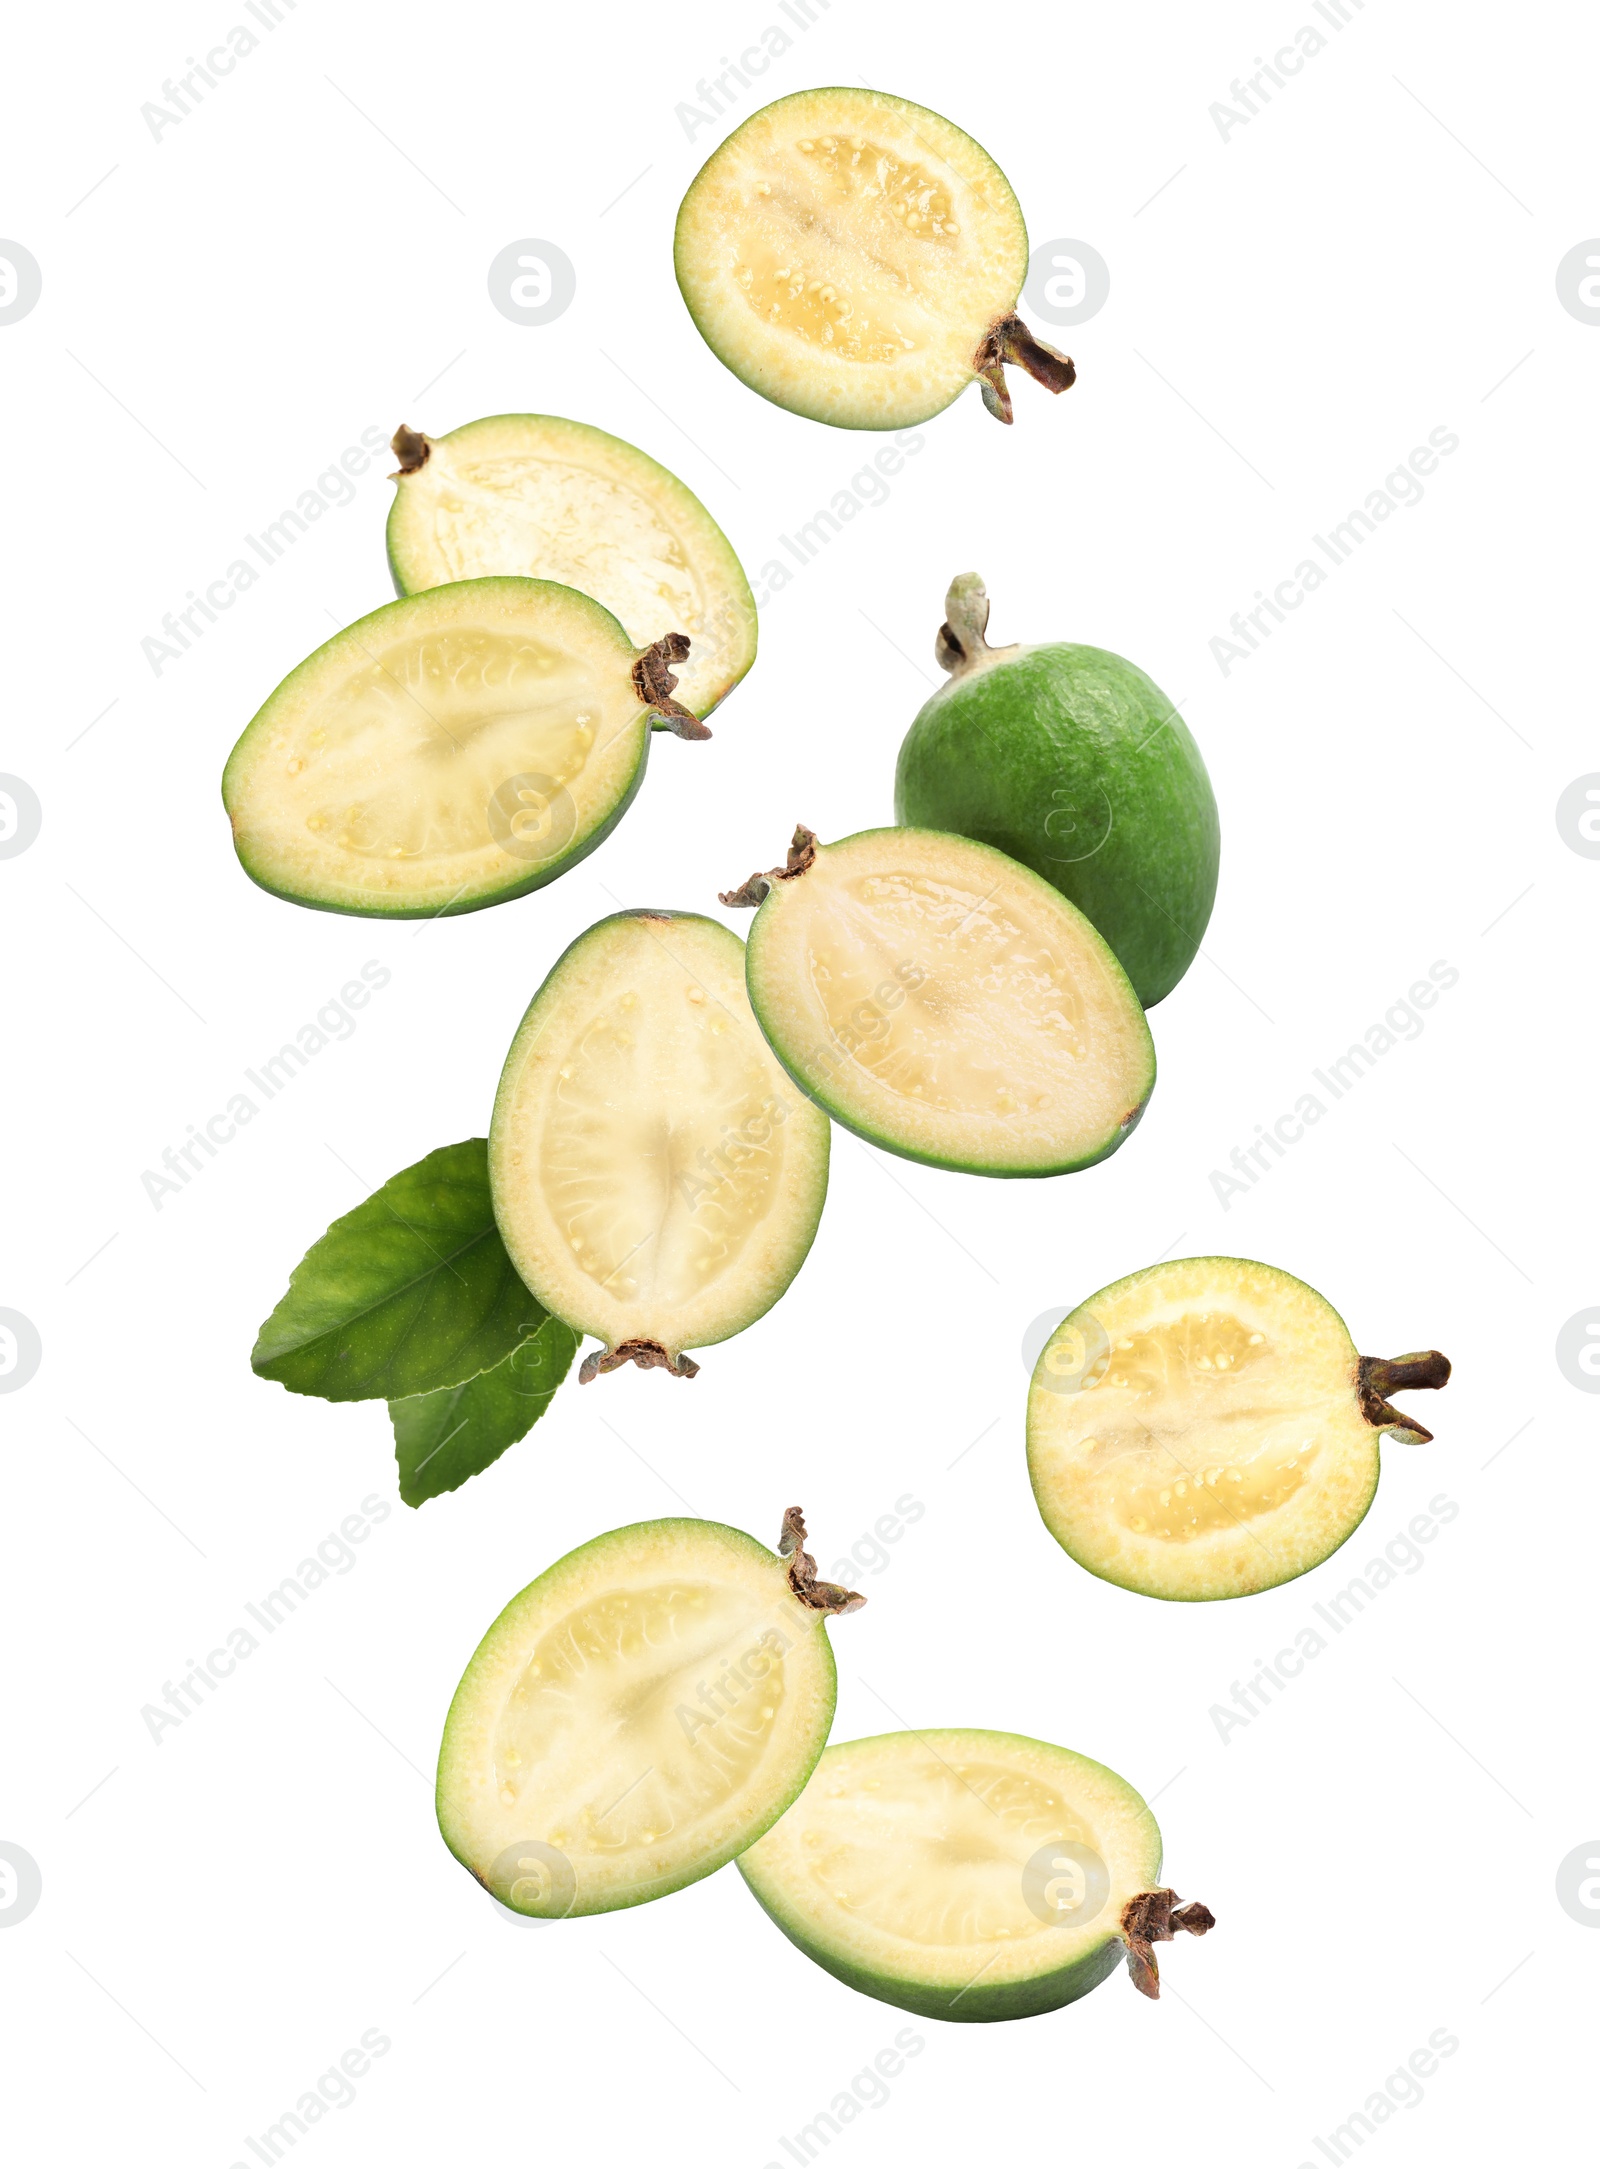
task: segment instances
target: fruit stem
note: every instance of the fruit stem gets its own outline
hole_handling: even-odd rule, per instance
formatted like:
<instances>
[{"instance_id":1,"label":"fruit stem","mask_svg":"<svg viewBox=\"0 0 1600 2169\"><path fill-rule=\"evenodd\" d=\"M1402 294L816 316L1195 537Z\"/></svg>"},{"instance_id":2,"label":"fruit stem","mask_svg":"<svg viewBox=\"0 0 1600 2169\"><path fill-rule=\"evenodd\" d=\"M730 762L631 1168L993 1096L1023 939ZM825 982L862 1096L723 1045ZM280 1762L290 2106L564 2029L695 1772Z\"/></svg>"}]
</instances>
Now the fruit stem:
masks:
<instances>
[{"instance_id":1,"label":"fruit stem","mask_svg":"<svg viewBox=\"0 0 1600 2169\"><path fill-rule=\"evenodd\" d=\"M418 471L426 464L431 452L431 439L401 423L391 440L391 449L401 462L398 471L388 478L397 480Z\"/></svg>"},{"instance_id":2,"label":"fruit stem","mask_svg":"<svg viewBox=\"0 0 1600 2169\"><path fill-rule=\"evenodd\" d=\"M591 1352L580 1367L579 1384L585 1384L630 1362L642 1369L661 1368L673 1376L691 1378L697 1375L700 1367L685 1354L674 1356L661 1343L645 1339L622 1342L615 1347Z\"/></svg>"},{"instance_id":3,"label":"fruit stem","mask_svg":"<svg viewBox=\"0 0 1600 2169\"><path fill-rule=\"evenodd\" d=\"M1370 1426L1386 1432L1401 1444L1431 1443L1434 1434L1392 1406L1387 1397L1397 1391L1443 1388L1451 1374L1452 1364L1440 1352L1431 1350L1390 1359L1358 1358L1357 1389L1362 1415Z\"/></svg>"},{"instance_id":4,"label":"fruit stem","mask_svg":"<svg viewBox=\"0 0 1600 2169\"><path fill-rule=\"evenodd\" d=\"M1203 1937L1216 1924L1213 1914L1198 1900L1178 1908L1174 1891L1167 1887L1141 1893L1129 1900L1121 1915L1120 1931L1126 1946L1129 1975L1138 1989L1153 2000L1159 1999L1159 1970L1153 1946L1157 1942L1172 1941L1180 1931Z\"/></svg>"},{"instance_id":5,"label":"fruit stem","mask_svg":"<svg viewBox=\"0 0 1600 2169\"><path fill-rule=\"evenodd\" d=\"M816 834L802 825L796 826L784 866L752 874L742 886L729 892L719 892L719 901L728 908L755 908L761 904L776 883L795 879L808 871L815 860L819 846Z\"/></svg>"},{"instance_id":6,"label":"fruit stem","mask_svg":"<svg viewBox=\"0 0 1600 2169\"><path fill-rule=\"evenodd\" d=\"M802 1603L829 1614L840 1616L861 1609L867 1601L863 1595L817 1579L816 1561L804 1548L806 1530L801 1507L792 1505L784 1511L778 1545L779 1556L790 1560L788 1579L791 1590Z\"/></svg>"},{"instance_id":7,"label":"fruit stem","mask_svg":"<svg viewBox=\"0 0 1600 2169\"><path fill-rule=\"evenodd\" d=\"M1011 647L991 648L985 637L991 606L981 574L964 572L952 580L945 599L945 618L936 635L935 658L942 670L959 677L992 657L1011 652Z\"/></svg>"},{"instance_id":8,"label":"fruit stem","mask_svg":"<svg viewBox=\"0 0 1600 2169\"><path fill-rule=\"evenodd\" d=\"M983 401L990 414L1008 426L1013 420L1012 405L1003 367L1007 362L1021 367L1036 381L1055 394L1071 387L1077 378L1073 361L1036 338L1018 315L1012 314L993 325L974 357L973 370L981 380Z\"/></svg>"},{"instance_id":9,"label":"fruit stem","mask_svg":"<svg viewBox=\"0 0 1600 2169\"><path fill-rule=\"evenodd\" d=\"M633 664L632 683L640 698L652 711L652 728L669 730L685 740L704 740L713 736L708 727L671 696L679 680L669 666L687 660L691 645L688 635L673 631L642 651Z\"/></svg>"}]
</instances>

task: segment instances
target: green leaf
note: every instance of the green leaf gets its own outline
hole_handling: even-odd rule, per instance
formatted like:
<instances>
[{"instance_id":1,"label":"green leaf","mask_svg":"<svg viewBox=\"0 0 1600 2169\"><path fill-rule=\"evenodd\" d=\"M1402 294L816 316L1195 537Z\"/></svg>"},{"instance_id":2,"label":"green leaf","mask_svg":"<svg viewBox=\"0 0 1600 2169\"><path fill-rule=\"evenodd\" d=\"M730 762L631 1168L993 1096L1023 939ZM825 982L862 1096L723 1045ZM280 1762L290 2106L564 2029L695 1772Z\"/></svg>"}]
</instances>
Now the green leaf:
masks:
<instances>
[{"instance_id":1,"label":"green leaf","mask_svg":"<svg viewBox=\"0 0 1600 2169\"><path fill-rule=\"evenodd\" d=\"M491 1464L510 1444L523 1437L544 1412L568 1371L579 1344L579 1336L555 1317L547 1317L543 1325L497 1366L468 1381L426 1395L389 1401L403 1501L413 1507L456 1488Z\"/></svg>"},{"instance_id":2,"label":"green leaf","mask_svg":"<svg viewBox=\"0 0 1600 2169\"><path fill-rule=\"evenodd\" d=\"M523 1340L538 1332L549 1316L517 1275L496 1227L489 1187L486 1140L479 1138L441 1148L394 1176L360 1206L334 1223L295 1269L285 1296L262 1327L251 1359L255 1371L295 1392L339 1401L417 1396L460 1384L501 1363Z\"/></svg>"}]
</instances>

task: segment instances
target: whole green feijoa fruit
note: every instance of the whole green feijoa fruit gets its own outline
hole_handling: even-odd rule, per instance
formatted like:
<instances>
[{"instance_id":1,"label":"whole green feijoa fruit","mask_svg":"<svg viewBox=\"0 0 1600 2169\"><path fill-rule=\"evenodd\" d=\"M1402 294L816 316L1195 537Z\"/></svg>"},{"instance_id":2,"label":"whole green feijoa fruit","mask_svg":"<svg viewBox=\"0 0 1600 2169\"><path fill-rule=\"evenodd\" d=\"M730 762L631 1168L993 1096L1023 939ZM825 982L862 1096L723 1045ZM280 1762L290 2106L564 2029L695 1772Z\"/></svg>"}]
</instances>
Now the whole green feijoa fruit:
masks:
<instances>
[{"instance_id":1,"label":"whole green feijoa fruit","mask_svg":"<svg viewBox=\"0 0 1600 2169\"><path fill-rule=\"evenodd\" d=\"M984 637L990 605L980 576L965 573L950 588L934 652L951 677L922 707L901 748L896 774L896 819L904 825L952 831L998 848L1047 879L1084 913L1113 949L1146 1009L1163 999L1183 977L1199 948L1214 903L1219 861L1219 824L1214 796L1200 751L1173 705L1144 672L1109 650L1068 642L990 647Z\"/></svg>"}]
</instances>

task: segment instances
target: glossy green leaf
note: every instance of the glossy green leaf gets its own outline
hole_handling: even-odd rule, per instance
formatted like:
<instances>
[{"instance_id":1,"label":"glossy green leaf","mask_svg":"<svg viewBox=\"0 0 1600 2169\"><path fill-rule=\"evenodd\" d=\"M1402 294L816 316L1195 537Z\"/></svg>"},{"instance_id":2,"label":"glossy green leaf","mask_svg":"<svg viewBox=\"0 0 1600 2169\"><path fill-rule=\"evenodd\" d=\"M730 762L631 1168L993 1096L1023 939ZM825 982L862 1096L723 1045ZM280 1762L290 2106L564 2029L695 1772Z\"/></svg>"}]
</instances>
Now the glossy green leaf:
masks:
<instances>
[{"instance_id":1,"label":"glossy green leaf","mask_svg":"<svg viewBox=\"0 0 1600 2169\"><path fill-rule=\"evenodd\" d=\"M454 1489L490 1465L511 1444L522 1437L544 1413L573 1360L580 1338L555 1317L547 1317L543 1325L497 1366L465 1382L421 1396L389 1401L402 1498L410 1507Z\"/></svg>"},{"instance_id":2,"label":"glossy green leaf","mask_svg":"<svg viewBox=\"0 0 1600 2169\"><path fill-rule=\"evenodd\" d=\"M287 1292L261 1330L251 1359L254 1370L295 1392L339 1401L424 1395L463 1383L494 1367L545 1324L548 1314L517 1275L495 1225L488 1175L486 1141L480 1137L442 1148L399 1173L327 1231L295 1269Z\"/></svg>"}]
</instances>

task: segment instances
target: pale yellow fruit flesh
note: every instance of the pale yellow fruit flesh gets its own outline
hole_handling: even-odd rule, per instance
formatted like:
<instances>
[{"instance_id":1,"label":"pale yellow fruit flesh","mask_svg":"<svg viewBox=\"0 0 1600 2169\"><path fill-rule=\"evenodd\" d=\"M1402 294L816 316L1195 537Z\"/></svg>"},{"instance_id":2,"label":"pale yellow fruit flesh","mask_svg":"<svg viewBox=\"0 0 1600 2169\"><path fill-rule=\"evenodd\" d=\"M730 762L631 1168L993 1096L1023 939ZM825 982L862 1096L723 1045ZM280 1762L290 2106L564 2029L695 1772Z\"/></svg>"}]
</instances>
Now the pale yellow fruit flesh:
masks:
<instances>
[{"instance_id":1,"label":"pale yellow fruit flesh","mask_svg":"<svg viewBox=\"0 0 1600 2169\"><path fill-rule=\"evenodd\" d=\"M501 1229L518 1270L553 1311L613 1346L636 1338L656 1341L673 1353L725 1338L768 1307L796 1271L814 1231L826 1180L827 1119L797 1093L759 1035L744 989L742 944L724 928L693 918L627 915L603 923L564 957L533 1005L507 1061L491 1135L491 1168Z\"/></svg>"},{"instance_id":2,"label":"pale yellow fruit flesh","mask_svg":"<svg viewBox=\"0 0 1600 2169\"><path fill-rule=\"evenodd\" d=\"M1182 1598L1229 1597L1274 1585L1327 1555L1361 1518L1377 1480L1379 1434L1362 1419L1356 1396L1356 1352L1340 1318L1321 1297L1287 1275L1242 1261L1185 1259L1107 1288L1064 1322L1040 1358L1029 1402L1029 1460L1036 1496L1047 1524L1076 1559L1106 1578L1152 1594Z\"/></svg>"},{"instance_id":3,"label":"pale yellow fruit flesh","mask_svg":"<svg viewBox=\"0 0 1600 2169\"><path fill-rule=\"evenodd\" d=\"M1050 888L1000 855L955 837L886 829L822 849L809 871L775 888L752 940L752 976L763 1021L795 1073L850 1125L908 1152L953 1165L1050 1166L1108 1149L1139 1115L1153 1072L1148 1027L1120 969L1088 924Z\"/></svg>"},{"instance_id":4,"label":"pale yellow fruit flesh","mask_svg":"<svg viewBox=\"0 0 1600 2169\"><path fill-rule=\"evenodd\" d=\"M860 1973L961 1992L980 1977L987 1988L1067 1966L1116 1932L1123 1906L1160 1876L1161 1846L1154 1819L1132 1787L1093 1760L1016 1735L939 1729L830 1746L794 1805L740 1863L753 1885L783 1921ZM1050 1897L1079 1909L1088 1902L1084 1869L1069 1856L1042 1873L1039 1856L1061 1842L1085 1849L1104 1863L1110 1884L1102 1903L1081 1923L1063 1921L1050 1910Z\"/></svg>"},{"instance_id":5,"label":"pale yellow fruit flesh","mask_svg":"<svg viewBox=\"0 0 1600 2169\"><path fill-rule=\"evenodd\" d=\"M224 787L239 853L255 877L281 892L352 909L421 909L516 883L538 869L544 845L558 846L594 827L625 794L640 763L647 713L631 681L632 653L618 625L562 590L496 582L391 607L348 629L301 666L262 710L231 761Z\"/></svg>"},{"instance_id":6,"label":"pale yellow fruit flesh","mask_svg":"<svg viewBox=\"0 0 1600 2169\"><path fill-rule=\"evenodd\" d=\"M794 1598L781 1562L738 1532L688 1521L642 1525L584 1547L523 1592L497 1621L470 1666L452 1707L440 1765L440 1824L453 1850L513 1909L536 1915L599 1910L673 1889L741 1849L792 1797L826 1734L833 1703L833 1668L818 1614Z\"/></svg>"},{"instance_id":7,"label":"pale yellow fruit flesh","mask_svg":"<svg viewBox=\"0 0 1600 2169\"><path fill-rule=\"evenodd\" d=\"M677 254L679 280L704 336L733 371L780 404L842 426L892 427L936 413L973 380L975 352L992 326L1011 311L1027 270L1027 238L1010 185L978 145L935 113L872 91L829 88L784 99L756 114L720 148L694 183L680 215Z\"/></svg>"},{"instance_id":8,"label":"pale yellow fruit flesh","mask_svg":"<svg viewBox=\"0 0 1600 2169\"><path fill-rule=\"evenodd\" d=\"M678 631L691 638L690 659L678 668L675 698L699 717L707 714L748 668L755 651L756 619L750 592L730 546L698 500L676 477L630 445L602 431L555 417L510 416L485 419L431 442L423 466L400 479L390 526L390 557L407 591L494 574L523 574L562 583L598 601L619 619L638 648Z\"/></svg>"}]
</instances>

